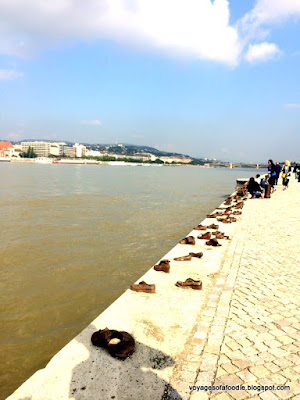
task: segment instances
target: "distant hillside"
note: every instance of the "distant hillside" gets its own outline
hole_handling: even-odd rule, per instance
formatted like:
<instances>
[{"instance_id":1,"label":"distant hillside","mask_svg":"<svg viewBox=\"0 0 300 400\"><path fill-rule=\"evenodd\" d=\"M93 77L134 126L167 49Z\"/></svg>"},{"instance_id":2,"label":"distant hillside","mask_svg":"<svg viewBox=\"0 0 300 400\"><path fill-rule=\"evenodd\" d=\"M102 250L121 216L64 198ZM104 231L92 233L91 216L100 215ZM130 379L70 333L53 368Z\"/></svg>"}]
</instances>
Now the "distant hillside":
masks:
<instances>
[{"instance_id":1,"label":"distant hillside","mask_svg":"<svg viewBox=\"0 0 300 400\"><path fill-rule=\"evenodd\" d=\"M192 164L202 164L205 162L210 162L209 160L205 160L202 158L193 158L186 154L171 152L163 151L149 146L128 144L93 144L80 142L89 149L94 150L105 151L114 154L126 155L130 156L143 153L149 153L154 155L158 157L166 156L187 157L192 158ZM22 142L39 141L43 141L51 143L56 142L63 142L70 146L76 143L64 140L59 140L37 139L23 139ZM21 141L11 141L12 144L17 144L21 143Z\"/></svg>"}]
</instances>

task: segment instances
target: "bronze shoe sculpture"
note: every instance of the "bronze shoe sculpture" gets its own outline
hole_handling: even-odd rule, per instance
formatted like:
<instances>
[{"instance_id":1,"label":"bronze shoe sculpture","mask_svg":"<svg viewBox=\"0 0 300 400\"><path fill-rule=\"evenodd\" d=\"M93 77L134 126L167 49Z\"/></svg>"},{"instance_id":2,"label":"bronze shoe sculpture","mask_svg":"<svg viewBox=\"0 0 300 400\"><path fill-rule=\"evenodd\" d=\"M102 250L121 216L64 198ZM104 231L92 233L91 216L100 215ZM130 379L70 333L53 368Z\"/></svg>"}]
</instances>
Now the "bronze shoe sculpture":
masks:
<instances>
[{"instance_id":1,"label":"bronze shoe sculpture","mask_svg":"<svg viewBox=\"0 0 300 400\"><path fill-rule=\"evenodd\" d=\"M208 227L200 224L198 225L192 229L196 230L206 230L207 228Z\"/></svg>"},{"instance_id":2,"label":"bronze shoe sculpture","mask_svg":"<svg viewBox=\"0 0 300 400\"><path fill-rule=\"evenodd\" d=\"M220 226L216 224L212 224L207 227L209 229L218 229L219 227Z\"/></svg>"},{"instance_id":3,"label":"bronze shoe sculpture","mask_svg":"<svg viewBox=\"0 0 300 400\"><path fill-rule=\"evenodd\" d=\"M155 284L147 284L147 283L143 281L136 284L134 284L130 285L130 289L137 292L154 293L155 293Z\"/></svg>"},{"instance_id":4,"label":"bronze shoe sculpture","mask_svg":"<svg viewBox=\"0 0 300 400\"><path fill-rule=\"evenodd\" d=\"M188 261L192 259L192 257L190 254L188 255L174 258L175 261Z\"/></svg>"},{"instance_id":5,"label":"bronze shoe sculpture","mask_svg":"<svg viewBox=\"0 0 300 400\"><path fill-rule=\"evenodd\" d=\"M133 337L128 333L124 331L110 330L106 327L105 329L94 332L91 338L92 343L96 346L106 348L111 356L123 360L130 356L134 352L135 348L135 341Z\"/></svg>"},{"instance_id":6,"label":"bronze shoe sculpture","mask_svg":"<svg viewBox=\"0 0 300 400\"><path fill-rule=\"evenodd\" d=\"M203 252L200 252L196 253L190 252L189 254L191 257L200 258L203 256Z\"/></svg>"},{"instance_id":7,"label":"bronze shoe sculpture","mask_svg":"<svg viewBox=\"0 0 300 400\"><path fill-rule=\"evenodd\" d=\"M216 218L216 215L214 214L210 214L205 217L209 218Z\"/></svg>"},{"instance_id":8,"label":"bronze shoe sculpture","mask_svg":"<svg viewBox=\"0 0 300 400\"><path fill-rule=\"evenodd\" d=\"M198 239L210 239L211 237L211 232L207 232L201 235L197 236Z\"/></svg>"},{"instance_id":9,"label":"bronze shoe sculpture","mask_svg":"<svg viewBox=\"0 0 300 400\"><path fill-rule=\"evenodd\" d=\"M236 215L240 215L243 213L240 211L235 211L231 214Z\"/></svg>"},{"instance_id":10,"label":"bronze shoe sculpture","mask_svg":"<svg viewBox=\"0 0 300 400\"><path fill-rule=\"evenodd\" d=\"M186 244L195 245L195 238L193 236L189 236L179 241L180 244Z\"/></svg>"},{"instance_id":11,"label":"bronze shoe sculpture","mask_svg":"<svg viewBox=\"0 0 300 400\"><path fill-rule=\"evenodd\" d=\"M170 269L170 263L169 265L170 261L168 260L161 260L158 264L154 266L154 269L157 271L162 271L166 273L169 273Z\"/></svg>"},{"instance_id":12,"label":"bronze shoe sculpture","mask_svg":"<svg viewBox=\"0 0 300 400\"><path fill-rule=\"evenodd\" d=\"M214 233L215 239L225 239L229 240L229 236L226 235L222 232L217 232L219 233Z\"/></svg>"},{"instance_id":13,"label":"bronze shoe sculpture","mask_svg":"<svg viewBox=\"0 0 300 400\"><path fill-rule=\"evenodd\" d=\"M207 244L205 245L217 247L217 246L221 246L223 245L219 244L218 240L213 238L211 239L205 243Z\"/></svg>"},{"instance_id":14,"label":"bronze shoe sculpture","mask_svg":"<svg viewBox=\"0 0 300 400\"><path fill-rule=\"evenodd\" d=\"M233 207L236 209L242 209L243 207L243 202L239 202Z\"/></svg>"},{"instance_id":15,"label":"bronze shoe sculpture","mask_svg":"<svg viewBox=\"0 0 300 400\"><path fill-rule=\"evenodd\" d=\"M201 290L202 288L202 282L201 280L197 281L190 278L189 278L185 280L187 281L181 282L183 281L179 281L175 284L177 287L186 288L191 288L195 290Z\"/></svg>"}]
</instances>

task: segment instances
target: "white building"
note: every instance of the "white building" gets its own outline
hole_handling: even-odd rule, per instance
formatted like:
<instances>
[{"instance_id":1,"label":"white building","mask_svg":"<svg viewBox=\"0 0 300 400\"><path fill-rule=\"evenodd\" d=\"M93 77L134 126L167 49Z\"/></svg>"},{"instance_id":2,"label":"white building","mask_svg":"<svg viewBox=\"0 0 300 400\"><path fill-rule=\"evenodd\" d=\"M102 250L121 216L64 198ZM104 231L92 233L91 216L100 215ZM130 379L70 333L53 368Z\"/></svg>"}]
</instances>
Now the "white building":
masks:
<instances>
[{"instance_id":1,"label":"white building","mask_svg":"<svg viewBox=\"0 0 300 400\"><path fill-rule=\"evenodd\" d=\"M74 151L75 157L79 157L80 158L85 156L86 154L86 148L85 146L78 143L75 143L73 147L74 149Z\"/></svg>"}]
</instances>

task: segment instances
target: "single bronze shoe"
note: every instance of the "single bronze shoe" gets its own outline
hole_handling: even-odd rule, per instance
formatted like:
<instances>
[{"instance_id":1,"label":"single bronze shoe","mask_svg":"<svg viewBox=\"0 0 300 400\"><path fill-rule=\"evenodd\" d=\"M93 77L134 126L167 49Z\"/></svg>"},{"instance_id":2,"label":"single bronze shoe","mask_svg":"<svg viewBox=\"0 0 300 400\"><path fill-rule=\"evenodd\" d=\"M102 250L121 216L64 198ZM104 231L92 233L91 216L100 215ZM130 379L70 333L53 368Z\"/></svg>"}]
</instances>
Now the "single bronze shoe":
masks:
<instances>
[{"instance_id":1,"label":"single bronze shoe","mask_svg":"<svg viewBox=\"0 0 300 400\"><path fill-rule=\"evenodd\" d=\"M134 284L130 285L130 289L137 292L154 293L155 293L155 284L148 284L143 281L136 284Z\"/></svg>"},{"instance_id":2,"label":"single bronze shoe","mask_svg":"<svg viewBox=\"0 0 300 400\"><path fill-rule=\"evenodd\" d=\"M240 215L243 213L240 211L235 211L231 214L236 215Z\"/></svg>"},{"instance_id":3,"label":"single bronze shoe","mask_svg":"<svg viewBox=\"0 0 300 400\"><path fill-rule=\"evenodd\" d=\"M188 255L175 258L173 259L176 261L188 261L192 259L192 257L190 254Z\"/></svg>"},{"instance_id":4,"label":"single bronze shoe","mask_svg":"<svg viewBox=\"0 0 300 400\"><path fill-rule=\"evenodd\" d=\"M192 252L188 254L192 257L199 258L201 258L203 256L203 252L194 253Z\"/></svg>"},{"instance_id":5,"label":"single bronze shoe","mask_svg":"<svg viewBox=\"0 0 300 400\"><path fill-rule=\"evenodd\" d=\"M206 245L211 246L217 247L218 246L223 246L217 241L218 240L213 238L206 242Z\"/></svg>"},{"instance_id":6,"label":"single bronze shoe","mask_svg":"<svg viewBox=\"0 0 300 400\"><path fill-rule=\"evenodd\" d=\"M179 243L182 244L186 244L195 245L195 238L193 236L189 236L181 240L180 241Z\"/></svg>"},{"instance_id":7,"label":"single bronze shoe","mask_svg":"<svg viewBox=\"0 0 300 400\"><path fill-rule=\"evenodd\" d=\"M214 214L210 214L205 217L209 218L216 218L216 215Z\"/></svg>"},{"instance_id":8,"label":"single bronze shoe","mask_svg":"<svg viewBox=\"0 0 300 400\"><path fill-rule=\"evenodd\" d=\"M207 232L201 235L197 236L198 239L210 239L211 237L211 232Z\"/></svg>"},{"instance_id":9,"label":"single bronze shoe","mask_svg":"<svg viewBox=\"0 0 300 400\"><path fill-rule=\"evenodd\" d=\"M225 218L222 220L220 220L221 222L229 224L230 223L232 223L231 219Z\"/></svg>"},{"instance_id":10,"label":"single bronze shoe","mask_svg":"<svg viewBox=\"0 0 300 400\"><path fill-rule=\"evenodd\" d=\"M233 207L236 209L242 209L243 207L243 202L239 202Z\"/></svg>"},{"instance_id":11,"label":"single bronze shoe","mask_svg":"<svg viewBox=\"0 0 300 400\"><path fill-rule=\"evenodd\" d=\"M170 269L170 263L169 265L170 261L168 260L161 260L158 264L154 266L154 269L157 271L162 271L166 273L169 273Z\"/></svg>"},{"instance_id":12,"label":"single bronze shoe","mask_svg":"<svg viewBox=\"0 0 300 400\"><path fill-rule=\"evenodd\" d=\"M106 348L107 345L111 338L112 332L112 331L107 328L105 328L105 329L94 332L91 338L92 344L98 347L102 347Z\"/></svg>"},{"instance_id":13,"label":"single bronze shoe","mask_svg":"<svg viewBox=\"0 0 300 400\"><path fill-rule=\"evenodd\" d=\"M208 227L200 224L192 229L197 230L206 230L207 228Z\"/></svg>"},{"instance_id":14,"label":"single bronze shoe","mask_svg":"<svg viewBox=\"0 0 300 400\"><path fill-rule=\"evenodd\" d=\"M234 217L228 217L227 220L230 220L231 222L235 222L238 220Z\"/></svg>"},{"instance_id":15,"label":"single bronze shoe","mask_svg":"<svg viewBox=\"0 0 300 400\"><path fill-rule=\"evenodd\" d=\"M223 232L219 232L214 235L215 237L215 239L229 239L229 236L225 235Z\"/></svg>"},{"instance_id":16,"label":"single bronze shoe","mask_svg":"<svg viewBox=\"0 0 300 400\"><path fill-rule=\"evenodd\" d=\"M218 229L219 227L219 225L213 224L210 225L206 228L211 229Z\"/></svg>"},{"instance_id":17,"label":"single bronze shoe","mask_svg":"<svg viewBox=\"0 0 300 400\"><path fill-rule=\"evenodd\" d=\"M201 280L197 281L190 278L187 278L185 282L179 281L176 284L177 287L186 288L191 288L195 290L201 290L202 288L202 282Z\"/></svg>"},{"instance_id":18,"label":"single bronze shoe","mask_svg":"<svg viewBox=\"0 0 300 400\"><path fill-rule=\"evenodd\" d=\"M114 331L114 333L112 336L110 341L107 346L107 350L112 357L117 358L123 360L132 355L135 349L135 341L133 337L128 333L124 331ZM113 339L118 339L118 342L117 340L115 344Z\"/></svg>"},{"instance_id":19,"label":"single bronze shoe","mask_svg":"<svg viewBox=\"0 0 300 400\"><path fill-rule=\"evenodd\" d=\"M105 329L94 332L91 338L93 345L104 348L106 348L111 356L124 360L134 352L135 348L135 341L133 337L128 333L124 331L110 330L106 327Z\"/></svg>"}]
</instances>

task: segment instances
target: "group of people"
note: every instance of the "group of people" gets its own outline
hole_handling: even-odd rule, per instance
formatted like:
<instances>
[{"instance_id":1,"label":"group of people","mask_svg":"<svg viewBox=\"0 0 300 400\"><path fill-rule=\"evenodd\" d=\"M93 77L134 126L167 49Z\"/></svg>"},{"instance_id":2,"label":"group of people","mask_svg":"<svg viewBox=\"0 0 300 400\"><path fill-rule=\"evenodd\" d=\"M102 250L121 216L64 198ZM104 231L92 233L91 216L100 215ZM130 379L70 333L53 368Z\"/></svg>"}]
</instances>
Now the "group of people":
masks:
<instances>
[{"instance_id":1,"label":"group of people","mask_svg":"<svg viewBox=\"0 0 300 400\"><path fill-rule=\"evenodd\" d=\"M271 158L268 162L268 174L262 177L257 173L256 178L252 177L249 180L247 187L248 192L251 194L252 198L256 198L259 197L264 198L264 191L266 186L269 185L271 186L271 192L275 191L275 187L278 183L279 178L281 173L282 180L283 190L287 190L292 171L290 161L286 159L282 168L278 161L275 165ZM300 166L297 164L294 168L295 176L300 182Z\"/></svg>"}]
</instances>

